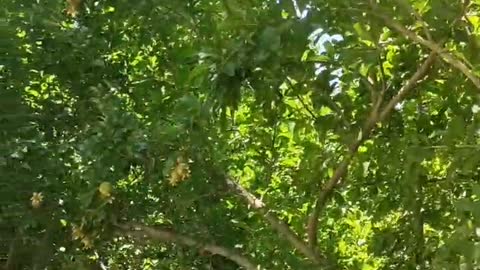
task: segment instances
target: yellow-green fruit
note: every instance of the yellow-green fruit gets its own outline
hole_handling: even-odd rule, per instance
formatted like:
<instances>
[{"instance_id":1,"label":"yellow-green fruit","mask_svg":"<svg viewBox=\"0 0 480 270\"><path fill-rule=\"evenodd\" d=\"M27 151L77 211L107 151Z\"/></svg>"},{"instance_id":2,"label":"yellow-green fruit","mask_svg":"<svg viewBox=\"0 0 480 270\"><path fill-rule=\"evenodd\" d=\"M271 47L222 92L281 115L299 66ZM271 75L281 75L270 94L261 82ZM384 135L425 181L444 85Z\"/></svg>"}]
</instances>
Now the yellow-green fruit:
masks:
<instances>
[{"instance_id":1,"label":"yellow-green fruit","mask_svg":"<svg viewBox=\"0 0 480 270\"><path fill-rule=\"evenodd\" d=\"M30 200L33 208L39 208L41 205L43 201L43 196L41 192L34 192Z\"/></svg>"},{"instance_id":2,"label":"yellow-green fruit","mask_svg":"<svg viewBox=\"0 0 480 270\"><path fill-rule=\"evenodd\" d=\"M110 197L113 189L111 183L107 182L102 182L99 187L98 189L101 196L104 197Z\"/></svg>"}]
</instances>

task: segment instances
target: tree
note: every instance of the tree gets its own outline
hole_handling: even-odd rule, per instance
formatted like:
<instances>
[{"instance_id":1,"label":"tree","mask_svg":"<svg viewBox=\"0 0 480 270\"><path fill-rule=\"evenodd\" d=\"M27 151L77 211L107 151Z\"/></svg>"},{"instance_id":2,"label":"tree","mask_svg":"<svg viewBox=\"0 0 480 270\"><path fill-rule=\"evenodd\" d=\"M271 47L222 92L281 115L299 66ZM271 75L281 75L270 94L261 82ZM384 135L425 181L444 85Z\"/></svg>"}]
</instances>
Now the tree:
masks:
<instances>
[{"instance_id":1,"label":"tree","mask_svg":"<svg viewBox=\"0 0 480 270\"><path fill-rule=\"evenodd\" d=\"M479 236L480 158L477 154L479 138L479 60L478 55L480 2L463 0L453 1L394 0L382 1L283 1L233 0L211 1L95 1L89 0L45 1L3 0L2 5L0 88L0 215L1 251L4 269L306 269L474 269L480 262Z\"/></svg>"}]
</instances>

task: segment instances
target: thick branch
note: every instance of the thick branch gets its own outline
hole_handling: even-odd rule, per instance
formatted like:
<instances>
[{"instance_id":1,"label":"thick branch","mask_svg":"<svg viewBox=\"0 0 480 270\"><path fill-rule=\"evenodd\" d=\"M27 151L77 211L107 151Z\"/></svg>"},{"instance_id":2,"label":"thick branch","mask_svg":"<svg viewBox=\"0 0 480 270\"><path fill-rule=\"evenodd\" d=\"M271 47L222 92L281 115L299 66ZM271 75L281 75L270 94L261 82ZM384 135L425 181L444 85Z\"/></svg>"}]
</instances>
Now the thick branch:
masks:
<instances>
[{"instance_id":1,"label":"thick branch","mask_svg":"<svg viewBox=\"0 0 480 270\"><path fill-rule=\"evenodd\" d=\"M233 261L247 270L256 270L261 268L253 263L247 258L233 250L220 246L212 244L206 244L187 236L181 235L168 230L153 228L145 225L134 223L130 223L122 225L119 224L115 225L127 234L139 238L147 238L158 241L183 245L185 246L196 247L204 251L221 256Z\"/></svg>"},{"instance_id":2,"label":"thick branch","mask_svg":"<svg viewBox=\"0 0 480 270\"><path fill-rule=\"evenodd\" d=\"M359 147L364 141L368 139L376 124L384 120L393 110L396 104L400 103L406 96L427 73L435 58L435 53L432 52L428 57L407 82L399 91L388 103L381 112L373 110L364 127L359 137L349 148L349 152L339 165L330 179L326 183L318 196L314 207L309 217L307 228L308 239L311 246L315 246L317 241L318 222L319 216L329 198L332 194L335 188L345 176L347 173L350 162L357 152Z\"/></svg>"},{"instance_id":3,"label":"thick branch","mask_svg":"<svg viewBox=\"0 0 480 270\"><path fill-rule=\"evenodd\" d=\"M313 249L309 248L307 244L293 231L292 231L288 225L277 217L274 213L270 212L262 201L249 192L244 188L233 180L229 178L226 178L227 184L238 194L246 200L249 206L261 213L274 229L287 239L290 244L300 251L303 254L312 261L317 264L321 264L322 259Z\"/></svg>"},{"instance_id":4,"label":"thick branch","mask_svg":"<svg viewBox=\"0 0 480 270\"><path fill-rule=\"evenodd\" d=\"M460 71L480 90L480 78L476 76L472 70L462 61L450 53L446 51L438 44L430 40L426 40L414 32L409 30L399 23L395 21L390 17L377 10L373 12L374 15L379 17L384 20L387 25L392 28L401 33L401 34L417 43L427 47L433 52L441 56L443 60L454 67Z\"/></svg>"}]
</instances>

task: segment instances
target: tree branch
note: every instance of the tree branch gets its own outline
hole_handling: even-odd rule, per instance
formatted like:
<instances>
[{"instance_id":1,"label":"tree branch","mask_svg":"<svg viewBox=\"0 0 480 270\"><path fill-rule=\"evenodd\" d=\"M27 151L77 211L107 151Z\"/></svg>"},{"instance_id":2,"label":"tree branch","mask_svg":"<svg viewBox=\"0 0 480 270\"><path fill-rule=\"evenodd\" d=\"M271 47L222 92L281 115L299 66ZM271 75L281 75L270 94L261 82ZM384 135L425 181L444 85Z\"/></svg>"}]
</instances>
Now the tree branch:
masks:
<instances>
[{"instance_id":1,"label":"tree branch","mask_svg":"<svg viewBox=\"0 0 480 270\"><path fill-rule=\"evenodd\" d=\"M312 261L317 264L326 264L323 261L324 258L318 254L305 243L295 232L291 230L289 226L270 211L263 202L240 185L236 182L228 177L226 177L227 184L238 194L246 200L249 206L261 213L274 229L287 239L290 244L300 251L303 254Z\"/></svg>"},{"instance_id":2,"label":"tree branch","mask_svg":"<svg viewBox=\"0 0 480 270\"><path fill-rule=\"evenodd\" d=\"M404 0L396 0L398 4L404 8L409 12L412 13L415 18L422 26L424 33L428 40L433 40L431 34L429 30L428 25L423 19L421 15L417 12L417 10L410 5L408 1Z\"/></svg>"},{"instance_id":3,"label":"tree branch","mask_svg":"<svg viewBox=\"0 0 480 270\"><path fill-rule=\"evenodd\" d=\"M134 223L130 223L126 224L116 224L116 226L126 234L141 239L147 238L158 241L177 244L192 247L196 247L204 251L210 252L210 253L222 256L233 261L247 270L257 270L261 268L252 262L247 258L233 250L220 246L212 244L206 244L187 236L181 235L169 230L153 228L142 224Z\"/></svg>"},{"instance_id":4,"label":"tree branch","mask_svg":"<svg viewBox=\"0 0 480 270\"><path fill-rule=\"evenodd\" d=\"M409 30L402 25L380 11L377 8L372 14L384 20L387 25L391 28L401 33L401 34L417 43L422 45L428 48L440 56L446 62L463 73L475 86L480 91L480 78L476 76L470 68L462 61L450 53L444 50L444 48L438 44L430 40L426 40L414 32Z\"/></svg>"},{"instance_id":5,"label":"tree branch","mask_svg":"<svg viewBox=\"0 0 480 270\"><path fill-rule=\"evenodd\" d=\"M378 121L380 122L386 119L393 110L396 105L405 99L407 94L414 88L421 79L425 77L430 67L433 63L436 58L435 56L436 52L432 52L407 82L399 91L389 102L384 108L380 114Z\"/></svg>"},{"instance_id":6,"label":"tree branch","mask_svg":"<svg viewBox=\"0 0 480 270\"><path fill-rule=\"evenodd\" d=\"M406 96L427 73L435 58L435 54L433 51L407 82L389 102L380 113L373 108L372 112L367 120L363 129L357 140L349 147L349 151L337 168L332 176L324 186L317 198L315 205L309 217L307 228L308 240L311 247L316 246L317 238L319 216L329 198L332 194L335 188L345 176L347 173L349 164L358 151L359 146L366 140L368 139L376 124L384 120L393 110L396 104L404 100Z\"/></svg>"}]
</instances>

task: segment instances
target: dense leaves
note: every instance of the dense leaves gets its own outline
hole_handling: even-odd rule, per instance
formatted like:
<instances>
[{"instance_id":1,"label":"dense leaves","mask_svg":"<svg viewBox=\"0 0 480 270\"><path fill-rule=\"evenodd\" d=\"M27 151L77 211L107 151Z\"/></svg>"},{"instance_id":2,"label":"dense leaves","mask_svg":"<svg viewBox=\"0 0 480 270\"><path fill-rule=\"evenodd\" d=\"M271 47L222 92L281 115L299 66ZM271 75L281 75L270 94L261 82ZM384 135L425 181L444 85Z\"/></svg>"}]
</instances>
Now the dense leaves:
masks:
<instances>
[{"instance_id":1,"label":"dense leaves","mask_svg":"<svg viewBox=\"0 0 480 270\"><path fill-rule=\"evenodd\" d=\"M476 269L480 263L480 180L479 131L480 126L479 79L480 1L403 0L373 1L244 0L192 1L61 0L51 1L1 0L0 27L0 254L4 269L396 269Z\"/></svg>"}]
</instances>

